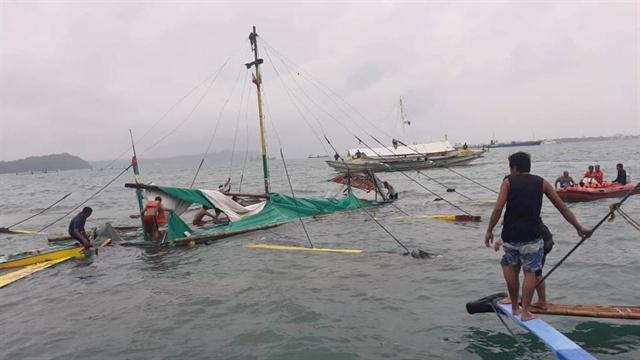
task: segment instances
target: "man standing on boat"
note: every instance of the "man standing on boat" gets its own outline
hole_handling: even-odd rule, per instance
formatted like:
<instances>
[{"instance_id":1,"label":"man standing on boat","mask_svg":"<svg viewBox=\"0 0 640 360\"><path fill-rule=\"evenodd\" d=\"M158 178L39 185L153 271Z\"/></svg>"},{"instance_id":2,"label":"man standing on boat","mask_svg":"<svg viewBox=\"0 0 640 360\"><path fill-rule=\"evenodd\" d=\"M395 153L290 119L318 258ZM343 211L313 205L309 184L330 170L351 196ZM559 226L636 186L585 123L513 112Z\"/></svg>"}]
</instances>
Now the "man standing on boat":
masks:
<instances>
[{"instance_id":1,"label":"man standing on boat","mask_svg":"<svg viewBox=\"0 0 640 360\"><path fill-rule=\"evenodd\" d=\"M68 232L70 236L84 246L85 249L89 249L91 246L91 242L85 230L85 226L86 220L92 213L92 208L88 207L84 207L82 211L75 216L71 221L69 225Z\"/></svg>"},{"instance_id":2,"label":"man standing on boat","mask_svg":"<svg viewBox=\"0 0 640 360\"><path fill-rule=\"evenodd\" d=\"M485 245L489 248L493 242L493 231L501 217L503 209L506 206L501 237L504 243L504 255L501 262L504 277L507 284L510 299L519 299L519 275L521 267L524 272L524 279L522 289L522 313L516 300L512 302L512 311L514 315L520 314L523 321L531 320L535 317L530 311L531 303L537 280L536 272L542 269L543 249L543 241L541 237L540 212L544 193L568 222L573 225L581 237L586 237L590 235L590 231L584 228L577 220L574 215L557 195L552 185L541 177L530 174L531 161L529 154L522 152L518 152L509 156L510 175L503 181L484 239Z\"/></svg>"},{"instance_id":3,"label":"man standing on boat","mask_svg":"<svg viewBox=\"0 0 640 360\"><path fill-rule=\"evenodd\" d=\"M150 235L152 240L159 240L160 238L159 223L158 218L161 218L167 210L162 204L162 199L159 195L154 200L148 201L145 207L142 212L144 227L145 232Z\"/></svg>"}]
</instances>

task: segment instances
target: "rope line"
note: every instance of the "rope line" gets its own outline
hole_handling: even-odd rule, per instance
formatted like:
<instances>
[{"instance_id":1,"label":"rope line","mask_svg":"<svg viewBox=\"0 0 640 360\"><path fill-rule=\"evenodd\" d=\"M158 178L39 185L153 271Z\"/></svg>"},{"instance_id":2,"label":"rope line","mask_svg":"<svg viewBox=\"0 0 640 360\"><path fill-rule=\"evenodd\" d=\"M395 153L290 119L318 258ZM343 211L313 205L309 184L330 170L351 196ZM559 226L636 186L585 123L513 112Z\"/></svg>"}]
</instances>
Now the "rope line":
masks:
<instances>
[{"instance_id":1,"label":"rope line","mask_svg":"<svg viewBox=\"0 0 640 360\"><path fill-rule=\"evenodd\" d=\"M130 169L133 165L131 164L106 184L88 198L76 206L59 218L40 229L38 232L41 232L45 230L58 222L66 217L73 212L96 196L114 182L121 176Z\"/></svg>"},{"instance_id":2,"label":"rope line","mask_svg":"<svg viewBox=\"0 0 640 360\"><path fill-rule=\"evenodd\" d=\"M536 287L546 280L559 266L563 264L566 259L586 240L609 218L612 216L615 210L610 207L609 211L594 227L587 236L583 236L579 242L566 254L563 257L552 269L548 272L544 276L536 285ZM640 182L634 188L627 192L625 196L622 198L618 204L618 208L636 191L640 190Z\"/></svg>"},{"instance_id":3,"label":"rope line","mask_svg":"<svg viewBox=\"0 0 640 360\"><path fill-rule=\"evenodd\" d=\"M282 148L280 148L280 153L283 164L283 165L289 186L291 193L296 205L296 210L298 214L298 219L302 227L311 248L315 248L311 240L305 225L300 215L299 206L297 201L296 200L295 194L291 181L288 171L285 159Z\"/></svg>"},{"instance_id":4,"label":"rope line","mask_svg":"<svg viewBox=\"0 0 640 360\"><path fill-rule=\"evenodd\" d=\"M61 198L41 211L35 214L9 226L5 228L8 229L23 223L49 210L72 194L72 192L69 192Z\"/></svg>"},{"instance_id":5,"label":"rope line","mask_svg":"<svg viewBox=\"0 0 640 360\"><path fill-rule=\"evenodd\" d=\"M193 187L194 184L209 152L216 136L220 121L226 107L234 93L236 87L239 82L240 77L245 66L239 68L239 70L232 88L219 111L214 128L209 140L207 147L205 151L192 181L190 187ZM200 100L192 110L192 111L186 119L190 118L193 113L203 99L206 93L200 98ZM181 124L172 131L172 132L176 130ZM213 83L209 84L213 86Z\"/></svg>"},{"instance_id":6,"label":"rope line","mask_svg":"<svg viewBox=\"0 0 640 360\"><path fill-rule=\"evenodd\" d=\"M403 171L399 171L400 173L422 188L441 199L453 207L459 210L468 215L472 216L472 214L471 214L460 207L454 204L428 188L415 179L410 176L404 172ZM358 137L354 135L357 140L379 156L381 155L378 153L367 144Z\"/></svg>"}]
</instances>

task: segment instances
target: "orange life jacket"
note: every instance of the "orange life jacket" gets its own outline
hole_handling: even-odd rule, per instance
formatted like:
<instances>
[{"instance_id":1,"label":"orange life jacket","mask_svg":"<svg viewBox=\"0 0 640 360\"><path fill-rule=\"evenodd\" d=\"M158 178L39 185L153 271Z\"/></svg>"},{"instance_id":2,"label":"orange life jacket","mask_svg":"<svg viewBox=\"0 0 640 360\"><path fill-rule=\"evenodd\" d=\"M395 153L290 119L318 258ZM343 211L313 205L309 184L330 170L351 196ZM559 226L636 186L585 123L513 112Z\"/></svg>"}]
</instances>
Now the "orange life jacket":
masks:
<instances>
[{"instance_id":1,"label":"orange life jacket","mask_svg":"<svg viewBox=\"0 0 640 360\"><path fill-rule=\"evenodd\" d=\"M146 209L144 215L147 216L152 216L157 217L158 215L159 202L155 200L151 200L147 202Z\"/></svg>"}]
</instances>

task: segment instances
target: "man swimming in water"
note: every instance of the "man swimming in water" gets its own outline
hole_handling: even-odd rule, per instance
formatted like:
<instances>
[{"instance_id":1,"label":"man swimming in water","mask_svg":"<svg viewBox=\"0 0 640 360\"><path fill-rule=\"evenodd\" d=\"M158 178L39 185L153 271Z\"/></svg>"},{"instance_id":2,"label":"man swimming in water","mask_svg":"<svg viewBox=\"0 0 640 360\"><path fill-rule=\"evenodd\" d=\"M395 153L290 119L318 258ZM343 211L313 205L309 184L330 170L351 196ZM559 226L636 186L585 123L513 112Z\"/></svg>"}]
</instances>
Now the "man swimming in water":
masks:
<instances>
[{"instance_id":1,"label":"man swimming in water","mask_svg":"<svg viewBox=\"0 0 640 360\"><path fill-rule=\"evenodd\" d=\"M573 178L569 176L569 172L565 170L563 173L563 175L557 178L554 185L557 190L558 185L559 183L561 188L565 188L566 187L575 185Z\"/></svg>"}]
</instances>

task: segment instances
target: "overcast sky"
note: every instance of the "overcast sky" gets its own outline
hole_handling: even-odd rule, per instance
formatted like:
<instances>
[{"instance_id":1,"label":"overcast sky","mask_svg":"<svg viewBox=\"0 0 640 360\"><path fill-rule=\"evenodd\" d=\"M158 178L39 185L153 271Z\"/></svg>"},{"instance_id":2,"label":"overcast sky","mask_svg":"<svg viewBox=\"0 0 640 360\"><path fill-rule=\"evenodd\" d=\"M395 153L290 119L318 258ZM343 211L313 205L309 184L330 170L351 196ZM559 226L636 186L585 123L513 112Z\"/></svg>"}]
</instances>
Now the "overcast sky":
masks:
<instances>
[{"instance_id":1,"label":"overcast sky","mask_svg":"<svg viewBox=\"0 0 640 360\"><path fill-rule=\"evenodd\" d=\"M365 139L368 132L387 141L391 135L413 142L436 141L447 135L452 142L486 143L494 136L499 140L628 134L640 134L640 2L440 2L408 3L391 1L343 4L160 2L0 2L0 8L0 160L11 160L32 155L67 152L92 160L112 159L128 150L130 127L137 139L152 129L137 147L151 157L204 153L215 129L210 152L233 148L244 149L248 133L250 149L259 149L254 88L242 64L249 61L247 36L254 24L267 47L261 48L266 104L271 120L267 129L270 153L277 153L279 135L286 152L302 156L325 152L319 138L324 132L341 151L357 144L350 131ZM411 124L403 133L397 103L401 95ZM214 82L209 81L228 59ZM342 99L358 110L347 108Z\"/></svg>"}]
</instances>

